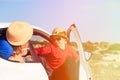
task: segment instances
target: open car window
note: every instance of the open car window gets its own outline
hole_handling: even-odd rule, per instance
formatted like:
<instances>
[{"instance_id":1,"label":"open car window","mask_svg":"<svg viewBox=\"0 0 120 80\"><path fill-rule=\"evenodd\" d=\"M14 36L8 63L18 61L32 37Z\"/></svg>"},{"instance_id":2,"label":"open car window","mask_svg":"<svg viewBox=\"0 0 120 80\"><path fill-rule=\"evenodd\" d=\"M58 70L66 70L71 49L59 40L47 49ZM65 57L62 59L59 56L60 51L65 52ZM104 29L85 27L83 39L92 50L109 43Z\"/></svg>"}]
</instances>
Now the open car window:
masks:
<instances>
[{"instance_id":1,"label":"open car window","mask_svg":"<svg viewBox=\"0 0 120 80\"><path fill-rule=\"evenodd\" d=\"M49 43L49 34L44 31L38 29L34 29L33 35L29 42L30 52L32 59L32 61L25 61L28 62L40 62L40 61L39 57L35 54L35 48L37 48L48 45Z\"/></svg>"},{"instance_id":2,"label":"open car window","mask_svg":"<svg viewBox=\"0 0 120 80\"><path fill-rule=\"evenodd\" d=\"M33 35L31 39L31 42L34 48L36 48L48 45L50 42L44 38L38 35Z\"/></svg>"}]
</instances>

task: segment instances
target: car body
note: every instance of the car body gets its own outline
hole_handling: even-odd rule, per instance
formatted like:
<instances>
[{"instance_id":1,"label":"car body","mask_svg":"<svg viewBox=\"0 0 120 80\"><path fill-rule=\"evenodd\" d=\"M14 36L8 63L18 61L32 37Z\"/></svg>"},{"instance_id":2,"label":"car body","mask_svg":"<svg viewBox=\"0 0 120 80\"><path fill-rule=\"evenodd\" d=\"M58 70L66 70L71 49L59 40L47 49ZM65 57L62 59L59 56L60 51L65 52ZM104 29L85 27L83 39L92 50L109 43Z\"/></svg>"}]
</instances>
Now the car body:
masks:
<instances>
[{"instance_id":1,"label":"car body","mask_svg":"<svg viewBox=\"0 0 120 80\"><path fill-rule=\"evenodd\" d=\"M33 61L24 63L23 64L15 62L8 61L1 58L0 59L0 79L3 80L48 80L48 77L46 72L44 68L40 62L39 57L35 54L33 41L35 40L39 41L37 40L44 41L50 43L50 41L49 37L51 34L47 32L47 31L40 28L41 27L33 26L34 31L33 36L29 42L30 46L29 45L30 49L30 52L32 56ZM80 61L78 63L74 63L72 60L68 59L63 66L61 66L58 70L54 72L51 80L60 80L58 79L63 80L90 80L91 78L91 72L88 64L85 58L83 49L82 44L80 37L79 32L78 32L76 27L73 27L73 31L69 34L68 34L73 40L73 37L71 37L71 33L73 32L74 35L72 35L77 38L74 40L78 47L77 48L78 52L80 56ZM0 30L5 29L11 24L9 23L0 23ZM40 43L39 43L39 45L44 45ZM62 75L61 73L62 71Z\"/></svg>"}]
</instances>

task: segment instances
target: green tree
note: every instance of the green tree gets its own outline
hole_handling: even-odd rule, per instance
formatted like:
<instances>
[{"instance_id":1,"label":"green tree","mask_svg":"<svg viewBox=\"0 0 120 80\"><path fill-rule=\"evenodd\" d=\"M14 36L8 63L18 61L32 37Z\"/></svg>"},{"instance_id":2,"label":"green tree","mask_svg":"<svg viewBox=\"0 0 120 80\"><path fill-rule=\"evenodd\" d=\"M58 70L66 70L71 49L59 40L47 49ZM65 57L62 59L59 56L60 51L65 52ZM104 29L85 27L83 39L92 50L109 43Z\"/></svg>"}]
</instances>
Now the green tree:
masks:
<instances>
[{"instance_id":1,"label":"green tree","mask_svg":"<svg viewBox=\"0 0 120 80\"><path fill-rule=\"evenodd\" d=\"M116 44L118 43L110 45L111 46L107 49L110 50L120 50L120 44Z\"/></svg>"},{"instance_id":2,"label":"green tree","mask_svg":"<svg viewBox=\"0 0 120 80\"><path fill-rule=\"evenodd\" d=\"M94 45L95 44L89 41L88 41L84 43L83 44L84 51L90 52L91 53L95 51L96 49L97 51L97 47Z\"/></svg>"}]
</instances>

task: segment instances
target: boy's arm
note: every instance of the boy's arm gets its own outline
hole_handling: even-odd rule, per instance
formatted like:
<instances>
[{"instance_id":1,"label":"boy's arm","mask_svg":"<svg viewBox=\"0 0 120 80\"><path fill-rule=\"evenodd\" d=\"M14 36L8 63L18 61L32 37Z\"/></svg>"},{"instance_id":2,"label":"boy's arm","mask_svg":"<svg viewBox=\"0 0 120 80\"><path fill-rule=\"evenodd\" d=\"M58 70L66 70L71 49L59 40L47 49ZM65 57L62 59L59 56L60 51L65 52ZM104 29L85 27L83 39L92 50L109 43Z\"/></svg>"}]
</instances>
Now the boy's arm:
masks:
<instances>
[{"instance_id":1,"label":"boy's arm","mask_svg":"<svg viewBox=\"0 0 120 80\"><path fill-rule=\"evenodd\" d=\"M43 46L45 47L35 48L36 55L37 54L38 55L42 55L51 53L51 47L49 46Z\"/></svg>"}]
</instances>

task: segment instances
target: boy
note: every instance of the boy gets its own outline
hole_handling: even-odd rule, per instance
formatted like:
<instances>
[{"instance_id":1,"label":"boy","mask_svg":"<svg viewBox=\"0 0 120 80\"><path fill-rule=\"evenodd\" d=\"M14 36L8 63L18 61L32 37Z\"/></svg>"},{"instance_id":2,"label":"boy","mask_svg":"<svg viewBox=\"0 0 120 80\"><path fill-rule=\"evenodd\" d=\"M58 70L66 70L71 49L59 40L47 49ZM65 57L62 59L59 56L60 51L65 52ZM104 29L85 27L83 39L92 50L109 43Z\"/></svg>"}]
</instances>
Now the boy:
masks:
<instances>
[{"instance_id":1,"label":"boy","mask_svg":"<svg viewBox=\"0 0 120 80\"><path fill-rule=\"evenodd\" d=\"M67 34L66 33L64 29L60 28L55 28L53 31L51 36L50 37L51 43L50 45L39 48L34 49L36 50L36 54L41 56L40 59L41 59L41 63L42 63L46 70L46 73L47 71L49 77L51 76L53 71L57 69L64 63L68 56L69 57L70 57L75 60L76 63L79 59L79 54L78 56L77 52L75 52L71 46L67 44L68 40Z\"/></svg>"}]
</instances>

